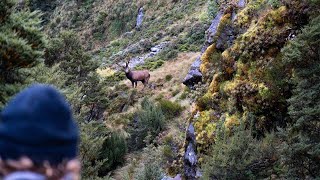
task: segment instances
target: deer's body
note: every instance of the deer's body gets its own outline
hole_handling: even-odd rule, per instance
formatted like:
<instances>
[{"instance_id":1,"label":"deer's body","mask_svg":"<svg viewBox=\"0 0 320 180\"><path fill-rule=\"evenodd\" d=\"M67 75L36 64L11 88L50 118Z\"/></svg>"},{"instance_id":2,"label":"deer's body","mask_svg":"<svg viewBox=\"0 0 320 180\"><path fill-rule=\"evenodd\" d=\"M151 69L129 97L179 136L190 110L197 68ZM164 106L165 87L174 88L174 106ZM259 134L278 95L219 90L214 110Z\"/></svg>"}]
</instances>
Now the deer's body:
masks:
<instances>
[{"instance_id":1,"label":"deer's body","mask_svg":"<svg viewBox=\"0 0 320 180\"><path fill-rule=\"evenodd\" d=\"M132 85L132 87L137 87L137 82L140 81L144 84L144 88L147 85L150 78L150 76L149 71L145 70L137 71L133 71L130 70L126 71L126 77L131 81Z\"/></svg>"},{"instance_id":2,"label":"deer's body","mask_svg":"<svg viewBox=\"0 0 320 180\"><path fill-rule=\"evenodd\" d=\"M137 87L137 82L140 81L144 84L144 88L147 85L150 78L150 74L148 70L131 71L129 67L129 61L127 61L125 67L125 68L122 66L118 64L121 67L123 67L127 78L131 81L132 85L133 88Z\"/></svg>"}]
</instances>

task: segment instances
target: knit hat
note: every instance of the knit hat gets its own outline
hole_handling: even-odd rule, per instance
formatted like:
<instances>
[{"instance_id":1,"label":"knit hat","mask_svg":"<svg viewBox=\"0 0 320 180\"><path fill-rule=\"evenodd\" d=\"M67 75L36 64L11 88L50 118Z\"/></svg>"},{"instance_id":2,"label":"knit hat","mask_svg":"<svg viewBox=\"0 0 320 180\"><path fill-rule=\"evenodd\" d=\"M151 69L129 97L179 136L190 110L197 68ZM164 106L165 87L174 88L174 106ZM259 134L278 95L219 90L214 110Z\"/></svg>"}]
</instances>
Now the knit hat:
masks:
<instances>
[{"instance_id":1,"label":"knit hat","mask_svg":"<svg viewBox=\"0 0 320 180\"><path fill-rule=\"evenodd\" d=\"M46 161L55 166L65 160L74 159L77 155L77 148L79 137L78 127L73 119L70 107L64 98L54 87L47 85L36 84L22 91L12 100L8 104L1 113L0 118L0 157L3 159L11 159L16 160L24 156L29 157L35 163L42 163Z\"/></svg>"}]
</instances>

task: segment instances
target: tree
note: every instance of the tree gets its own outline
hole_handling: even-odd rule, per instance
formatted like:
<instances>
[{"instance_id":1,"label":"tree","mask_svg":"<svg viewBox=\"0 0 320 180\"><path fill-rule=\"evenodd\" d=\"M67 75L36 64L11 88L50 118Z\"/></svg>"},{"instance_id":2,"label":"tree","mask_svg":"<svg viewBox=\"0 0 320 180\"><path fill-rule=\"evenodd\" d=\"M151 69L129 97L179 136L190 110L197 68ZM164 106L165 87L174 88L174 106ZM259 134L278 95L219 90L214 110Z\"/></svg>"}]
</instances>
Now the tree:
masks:
<instances>
[{"instance_id":1,"label":"tree","mask_svg":"<svg viewBox=\"0 0 320 180\"><path fill-rule=\"evenodd\" d=\"M303 29L301 34L287 46L283 49L284 59L290 68L293 68L292 80L295 86L292 97L288 100L289 104L288 112L293 121L293 125L289 130L288 139L288 149L286 152L285 160L289 168L288 176L297 178L316 177L320 178L320 94L319 90L320 88L320 16L318 16L306 27Z\"/></svg>"},{"instance_id":2,"label":"tree","mask_svg":"<svg viewBox=\"0 0 320 180\"><path fill-rule=\"evenodd\" d=\"M32 67L42 61L42 59L46 45L46 39L45 35L42 31L41 22L41 14L37 11L32 12L23 10L19 11L15 10L14 7L15 3L11 0L5 0L0 2L0 90L0 107L4 105L8 98L17 92L19 89L18 83L22 84L25 79L22 75L26 76L26 74L22 74L20 69Z\"/></svg>"},{"instance_id":3,"label":"tree","mask_svg":"<svg viewBox=\"0 0 320 180\"><path fill-rule=\"evenodd\" d=\"M59 66L63 72L67 73L69 77L67 84L76 83L80 86L84 81L85 83L87 77L89 73L94 71L98 68L98 64L96 61L92 60L90 55L84 51L84 48L82 47L78 37L75 32L71 31L65 31L60 33L58 37L51 39L51 43L48 46L45 56L45 65L52 66L53 64L60 63Z\"/></svg>"},{"instance_id":4,"label":"tree","mask_svg":"<svg viewBox=\"0 0 320 180\"><path fill-rule=\"evenodd\" d=\"M47 23L50 19L51 14L54 10L58 4L58 1L56 0L28 0L28 5L32 11L39 10L43 12L44 14L44 22Z\"/></svg>"}]
</instances>

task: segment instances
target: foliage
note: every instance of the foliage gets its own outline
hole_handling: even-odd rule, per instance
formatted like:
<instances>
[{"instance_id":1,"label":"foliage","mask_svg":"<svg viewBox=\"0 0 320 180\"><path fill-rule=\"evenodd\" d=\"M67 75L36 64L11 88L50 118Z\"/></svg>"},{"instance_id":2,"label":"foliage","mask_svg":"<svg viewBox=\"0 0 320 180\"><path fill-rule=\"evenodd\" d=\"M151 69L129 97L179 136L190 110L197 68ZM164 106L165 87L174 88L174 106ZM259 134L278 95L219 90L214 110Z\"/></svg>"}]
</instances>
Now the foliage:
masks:
<instances>
[{"instance_id":1,"label":"foliage","mask_svg":"<svg viewBox=\"0 0 320 180\"><path fill-rule=\"evenodd\" d=\"M73 31L63 31L57 38L53 38L47 49L45 56L45 63L50 66L56 63L60 63L59 67L70 76L68 83L77 83L79 84L85 81L88 74L98 68L98 65L96 61L92 60L88 53L85 52L83 47L82 47L78 37Z\"/></svg>"},{"instance_id":2,"label":"foliage","mask_svg":"<svg viewBox=\"0 0 320 180\"><path fill-rule=\"evenodd\" d=\"M106 133L108 133L108 131L104 125L100 123L94 122L90 123L84 123L80 124L81 135L80 152L80 159L82 163L82 177L85 179L90 179L98 176L99 171L107 161L109 159L101 158L101 153L103 146L104 143L106 139Z\"/></svg>"},{"instance_id":3,"label":"foliage","mask_svg":"<svg viewBox=\"0 0 320 180\"><path fill-rule=\"evenodd\" d=\"M131 134L131 138L129 143L132 150L136 150L142 148L147 144L150 144L159 133L164 129L165 117L160 107L145 97L141 103L141 109L137 112L136 117L136 121L137 121L131 129L129 129L129 133Z\"/></svg>"},{"instance_id":4,"label":"foliage","mask_svg":"<svg viewBox=\"0 0 320 180\"><path fill-rule=\"evenodd\" d=\"M162 99L162 100L159 101L159 105L162 111L167 118L173 118L177 116L182 112L183 108L179 103L175 102L170 102L172 101Z\"/></svg>"},{"instance_id":5,"label":"foliage","mask_svg":"<svg viewBox=\"0 0 320 180\"><path fill-rule=\"evenodd\" d=\"M268 0L268 4L269 4L274 8L278 8L281 4L279 0Z\"/></svg>"},{"instance_id":6,"label":"foliage","mask_svg":"<svg viewBox=\"0 0 320 180\"><path fill-rule=\"evenodd\" d=\"M320 177L319 171L320 167L319 159L320 153L320 126L319 122L320 112L320 95L319 91L320 85L320 69L319 65L320 59L319 55L320 53L320 16L317 16L309 25L303 29L301 34L297 36L297 38L289 43L283 50L284 54L284 59L287 63L287 65L293 68L292 80L294 84L293 95L288 101L289 103L288 113L292 119L293 123L288 132L288 144L285 159L289 169L287 176L290 178L303 178L307 177L318 178Z\"/></svg>"},{"instance_id":7,"label":"foliage","mask_svg":"<svg viewBox=\"0 0 320 180\"><path fill-rule=\"evenodd\" d=\"M234 133L231 137L227 134L224 126L220 124L218 127L214 145L211 150L209 155L205 159L205 163L203 166L204 170L204 174L203 179L254 179L267 177L271 175L272 171L273 165L276 161L277 155L274 139L274 135L271 134L266 136L266 138L259 140L254 139L251 135L250 130L245 130L244 125L242 125L236 129Z\"/></svg>"},{"instance_id":8,"label":"foliage","mask_svg":"<svg viewBox=\"0 0 320 180\"><path fill-rule=\"evenodd\" d=\"M44 16L43 17L45 22L48 22L50 19L51 14L57 6L58 5L58 1L56 0L29 0L27 1L28 5L32 11L39 10L43 12L44 14Z\"/></svg>"},{"instance_id":9,"label":"foliage","mask_svg":"<svg viewBox=\"0 0 320 180\"><path fill-rule=\"evenodd\" d=\"M146 164L145 165L142 171L138 173L136 179L139 180L154 180L161 179L163 177L161 169L157 163L155 162L150 162Z\"/></svg>"},{"instance_id":10,"label":"foliage","mask_svg":"<svg viewBox=\"0 0 320 180\"><path fill-rule=\"evenodd\" d=\"M101 159L107 159L107 160L103 165L99 171L100 174L104 175L111 170L115 169L118 165L121 165L124 161L124 155L126 154L127 150L127 144L125 137L119 132L112 132L107 138L104 142L102 146L102 151L100 155Z\"/></svg>"},{"instance_id":11,"label":"foliage","mask_svg":"<svg viewBox=\"0 0 320 180\"><path fill-rule=\"evenodd\" d=\"M219 3L218 5L216 0L208 0L208 7L207 12L208 10L208 17L209 15L210 19L213 19L217 13L219 9Z\"/></svg>"},{"instance_id":12,"label":"foliage","mask_svg":"<svg viewBox=\"0 0 320 180\"><path fill-rule=\"evenodd\" d=\"M169 74L165 76L165 79L168 83L168 81L172 81L170 80L174 77L170 74Z\"/></svg>"},{"instance_id":13,"label":"foliage","mask_svg":"<svg viewBox=\"0 0 320 180\"><path fill-rule=\"evenodd\" d=\"M18 11L13 8L15 2L10 0L0 1L0 73L0 108L4 105L11 96L20 90L20 85L24 83L25 78L28 74L26 72L22 73L21 68L28 68L34 66L42 61L42 56L46 43L45 34L41 30L41 13L37 12L22 11Z\"/></svg>"}]
</instances>

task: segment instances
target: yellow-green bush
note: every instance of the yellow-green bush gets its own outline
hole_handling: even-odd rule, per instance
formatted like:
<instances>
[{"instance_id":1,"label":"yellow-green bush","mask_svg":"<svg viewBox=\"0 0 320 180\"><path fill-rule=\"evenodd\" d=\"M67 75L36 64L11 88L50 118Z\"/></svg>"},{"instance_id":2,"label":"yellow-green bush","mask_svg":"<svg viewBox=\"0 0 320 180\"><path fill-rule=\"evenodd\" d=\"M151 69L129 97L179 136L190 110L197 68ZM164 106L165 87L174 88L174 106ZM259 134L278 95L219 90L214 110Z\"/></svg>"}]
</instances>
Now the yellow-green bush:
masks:
<instances>
[{"instance_id":1,"label":"yellow-green bush","mask_svg":"<svg viewBox=\"0 0 320 180\"><path fill-rule=\"evenodd\" d=\"M193 121L195 121L194 124L196 132L196 138L198 145L197 149L199 150L197 151L203 152L214 143L214 137L216 126L217 117L215 116L214 111L210 110L208 111L204 111L200 112L200 116Z\"/></svg>"}]
</instances>

